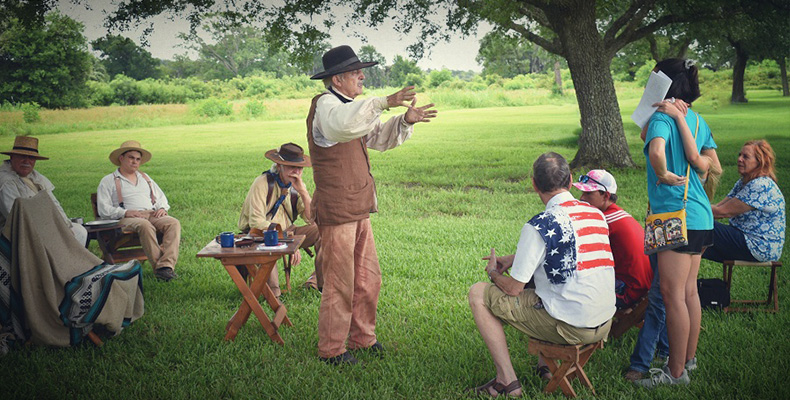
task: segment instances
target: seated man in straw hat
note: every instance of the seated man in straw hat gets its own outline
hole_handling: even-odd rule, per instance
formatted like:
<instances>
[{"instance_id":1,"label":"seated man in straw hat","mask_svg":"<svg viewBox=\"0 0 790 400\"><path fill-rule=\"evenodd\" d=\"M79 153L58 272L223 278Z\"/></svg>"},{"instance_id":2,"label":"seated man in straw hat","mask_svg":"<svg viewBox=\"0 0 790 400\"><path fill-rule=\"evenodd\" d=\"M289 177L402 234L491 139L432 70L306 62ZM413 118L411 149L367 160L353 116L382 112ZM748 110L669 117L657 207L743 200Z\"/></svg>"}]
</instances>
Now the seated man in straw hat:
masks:
<instances>
[{"instance_id":1,"label":"seated man in straw hat","mask_svg":"<svg viewBox=\"0 0 790 400\"><path fill-rule=\"evenodd\" d=\"M156 278L166 281L177 278L174 268L178 257L181 228L178 220L168 215L169 205L165 195L158 185L145 174L139 171L139 166L151 160L151 153L141 147L138 141L130 140L123 143L119 148L112 151L109 160L120 168L105 176L101 181L97 190L97 206L100 217L107 219L119 219L124 228L138 233L144 251L155 272ZM164 235L160 246L157 240L157 231Z\"/></svg>"},{"instance_id":2,"label":"seated man in straw hat","mask_svg":"<svg viewBox=\"0 0 790 400\"><path fill-rule=\"evenodd\" d=\"M19 198L31 198L44 189L50 195L67 225L71 230L76 240L84 246L87 238L87 230L80 224L72 223L67 216L52 192L55 187L47 178L34 169L37 160L48 160L48 157L41 156L38 151L38 139L33 137L17 136L12 150L0 153L9 155L10 159L5 161L0 168L0 229L4 226L15 200Z\"/></svg>"},{"instance_id":3,"label":"seated man in straw hat","mask_svg":"<svg viewBox=\"0 0 790 400\"><path fill-rule=\"evenodd\" d=\"M312 222L311 198L302 178L303 167L311 167L310 157L304 154L303 148L293 143L286 143L278 148L267 151L264 156L275 163L269 169L255 179L245 199L238 224L241 231L261 234L273 224L279 224L281 228L306 237L301 246L302 250L316 245L316 252L319 253L318 236L318 227ZM319 258L316 254L315 271L305 286L317 288L322 287ZM269 285L278 297L280 293L277 270L275 269L270 276ZM291 265L298 265L301 260L301 253L296 251ZM302 226L295 226L296 219L300 217L309 224Z\"/></svg>"}]
</instances>

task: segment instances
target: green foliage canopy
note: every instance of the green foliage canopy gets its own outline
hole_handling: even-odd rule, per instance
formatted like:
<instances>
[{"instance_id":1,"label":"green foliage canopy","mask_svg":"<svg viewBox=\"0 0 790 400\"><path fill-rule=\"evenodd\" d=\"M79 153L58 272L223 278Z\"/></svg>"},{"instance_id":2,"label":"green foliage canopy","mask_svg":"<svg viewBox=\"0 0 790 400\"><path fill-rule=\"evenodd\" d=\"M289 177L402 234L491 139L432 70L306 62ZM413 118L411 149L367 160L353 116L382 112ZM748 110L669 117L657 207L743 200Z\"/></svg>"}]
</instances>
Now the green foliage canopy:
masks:
<instances>
[{"instance_id":1,"label":"green foliage canopy","mask_svg":"<svg viewBox=\"0 0 790 400\"><path fill-rule=\"evenodd\" d=\"M5 101L16 103L35 102L49 108L80 107L87 105L85 94L87 89L85 83L91 74L92 66L92 57L87 50L86 38L82 35L83 25L75 20L56 12L46 14L43 23L26 26L16 18L9 19L8 29L0 33L0 102Z\"/></svg>"},{"instance_id":2,"label":"green foliage canopy","mask_svg":"<svg viewBox=\"0 0 790 400\"><path fill-rule=\"evenodd\" d=\"M389 85L394 86L401 86L406 85L410 82L414 83L421 80L423 72L416 64L416 61L410 60L398 55L397 55L394 60L389 72Z\"/></svg>"},{"instance_id":3,"label":"green foliage canopy","mask_svg":"<svg viewBox=\"0 0 790 400\"><path fill-rule=\"evenodd\" d=\"M528 73L543 72L553 63L552 57L543 49L520 37L505 34L498 30L494 30L484 35L480 42L480 48L475 60L483 66L483 74L496 74L502 77L509 78Z\"/></svg>"},{"instance_id":4,"label":"green foliage canopy","mask_svg":"<svg viewBox=\"0 0 790 400\"><path fill-rule=\"evenodd\" d=\"M152 56L150 52L139 46L129 38L118 35L111 35L109 34L91 42L93 50L101 52L100 60L109 76L114 76L118 74L123 74L133 79L140 80L148 78L158 78L160 74L158 67L160 62Z\"/></svg>"},{"instance_id":5,"label":"green foliage canopy","mask_svg":"<svg viewBox=\"0 0 790 400\"><path fill-rule=\"evenodd\" d=\"M377 62L379 64L365 69L365 85L371 87L381 87L387 85L387 74L384 66L386 63L386 58L371 45L363 45L357 53L361 61L368 62Z\"/></svg>"}]
</instances>

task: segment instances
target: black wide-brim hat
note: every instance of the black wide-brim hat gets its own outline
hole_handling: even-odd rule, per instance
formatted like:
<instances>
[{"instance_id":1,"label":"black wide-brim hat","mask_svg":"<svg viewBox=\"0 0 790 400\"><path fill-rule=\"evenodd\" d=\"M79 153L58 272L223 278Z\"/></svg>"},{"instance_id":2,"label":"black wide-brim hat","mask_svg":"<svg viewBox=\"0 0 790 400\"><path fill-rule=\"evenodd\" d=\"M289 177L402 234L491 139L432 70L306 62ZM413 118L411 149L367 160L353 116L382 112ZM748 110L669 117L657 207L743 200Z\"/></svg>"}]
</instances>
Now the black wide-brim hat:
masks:
<instances>
[{"instance_id":1,"label":"black wide-brim hat","mask_svg":"<svg viewBox=\"0 0 790 400\"><path fill-rule=\"evenodd\" d=\"M373 66L378 64L378 62L361 62L351 47L346 45L342 45L331 49L323 55L322 60L324 71L313 75L310 79L321 79L345 72L352 71Z\"/></svg>"}]
</instances>

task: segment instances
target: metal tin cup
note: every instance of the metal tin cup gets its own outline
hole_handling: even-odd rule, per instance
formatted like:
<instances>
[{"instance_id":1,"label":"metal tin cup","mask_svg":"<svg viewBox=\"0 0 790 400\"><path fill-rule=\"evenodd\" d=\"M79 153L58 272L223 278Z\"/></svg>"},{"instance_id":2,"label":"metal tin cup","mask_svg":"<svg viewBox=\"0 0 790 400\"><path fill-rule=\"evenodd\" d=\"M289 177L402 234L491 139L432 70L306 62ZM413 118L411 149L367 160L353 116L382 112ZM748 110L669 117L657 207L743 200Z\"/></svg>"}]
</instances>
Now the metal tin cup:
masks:
<instances>
[{"instance_id":1,"label":"metal tin cup","mask_svg":"<svg viewBox=\"0 0 790 400\"><path fill-rule=\"evenodd\" d=\"M278 232L275 230L264 231L264 244L267 246L274 246L278 245L279 242L278 237Z\"/></svg>"},{"instance_id":2,"label":"metal tin cup","mask_svg":"<svg viewBox=\"0 0 790 400\"><path fill-rule=\"evenodd\" d=\"M235 237L233 232L222 232L220 235L220 243L221 247L226 248L230 248L234 247L234 241Z\"/></svg>"}]
</instances>

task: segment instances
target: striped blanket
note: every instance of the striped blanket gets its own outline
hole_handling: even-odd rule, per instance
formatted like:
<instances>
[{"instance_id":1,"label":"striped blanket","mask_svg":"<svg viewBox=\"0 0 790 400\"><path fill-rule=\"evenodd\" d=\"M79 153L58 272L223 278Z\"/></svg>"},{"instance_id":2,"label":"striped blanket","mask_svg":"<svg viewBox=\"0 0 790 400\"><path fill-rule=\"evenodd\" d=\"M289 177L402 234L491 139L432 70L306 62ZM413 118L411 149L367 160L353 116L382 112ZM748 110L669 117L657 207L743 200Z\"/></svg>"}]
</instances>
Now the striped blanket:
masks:
<instances>
[{"instance_id":1,"label":"striped blanket","mask_svg":"<svg viewBox=\"0 0 790 400\"><path fill-rule=\"evenodd\" d=\"M137 261L114 265L104 263L75 240L69 229L63 221L49 196L40 194L31 198L16 200L0 238L0 322L4 331L10 331L16 340L54 346L78 345L95 324L101 324L111 333L117 334L131 322L142 316L144 308L141 267Z\"/></svg>"}]
</instances>

